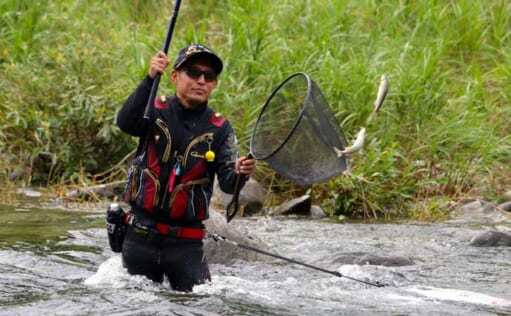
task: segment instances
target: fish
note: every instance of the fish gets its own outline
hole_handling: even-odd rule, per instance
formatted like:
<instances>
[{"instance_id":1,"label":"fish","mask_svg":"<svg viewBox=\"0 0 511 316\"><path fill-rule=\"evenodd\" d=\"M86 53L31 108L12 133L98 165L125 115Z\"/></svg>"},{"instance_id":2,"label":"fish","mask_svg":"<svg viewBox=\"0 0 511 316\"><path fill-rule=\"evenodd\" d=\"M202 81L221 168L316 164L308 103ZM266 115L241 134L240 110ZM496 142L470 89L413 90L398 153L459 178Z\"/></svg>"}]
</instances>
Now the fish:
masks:
<instances>
[{"instance_id":1,"label":"fish","mask_svg":"<svg viewBox=\"0 0 511 316\"><path fill-rule=\"evenodd\" d=\"M334 147L334 151L335 151L338 157L342 157L347 156L359 151L363 148L364 143L366 134L366 129L362 128L358 133L356 138L354 142L351 146L346 147L344 150L339 150L338 148Z\"/></svg>"},{"instance_id":2,"label":"fish","mask_svg":"<svg viewBox=\"0 0 511 316\"><path fill-rule=\"evenodd\" d=\"M389 84L386 75L382 75L381 77L377 95L376 99L374 103L374 112L378 112L379 111L388 92Z\"/></svg>"},{"instance_id":3,"label":"fish","mask_svg":"<svg viewBox=\"0 0 511 316\"><path fill-rule=\"evenodd\" d=\"M366 124L370 124L373 118L379 111L382 106L388 92L389 86L388 80L386 75L382 75L381 77L376 99L374 103L374 109L367 121ZM358 133L356 139L352 145L347 147L343 151L335 147L334 146L334 150L338 157L342 157L350 155L361 150L363 147L366 135L366 129L362 128Z\"/></svg>"}]
</instances>

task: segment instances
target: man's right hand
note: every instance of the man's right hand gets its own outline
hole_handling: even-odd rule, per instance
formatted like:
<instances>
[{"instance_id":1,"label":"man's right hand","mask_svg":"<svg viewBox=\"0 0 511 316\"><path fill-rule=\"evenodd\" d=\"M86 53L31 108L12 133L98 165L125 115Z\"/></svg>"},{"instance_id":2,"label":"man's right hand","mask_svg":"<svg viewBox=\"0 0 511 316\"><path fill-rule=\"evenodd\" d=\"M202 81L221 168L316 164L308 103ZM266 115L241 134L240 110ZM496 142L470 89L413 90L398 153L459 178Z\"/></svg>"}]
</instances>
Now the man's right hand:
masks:
<instances>
[{"instance_id":1,"label":"man's right hand","mask_svg":"<svg viewBox=\"0 0 511 316\"><path fill-rule=\"evenodd\" d=\"M162 74L165 70L169 63L169 61L165 53L161 51L158 52L158 53L154 55L151 59L149 72L149 76L154 79L155 78L157 74Z\"/></svg>"}]
</instances>

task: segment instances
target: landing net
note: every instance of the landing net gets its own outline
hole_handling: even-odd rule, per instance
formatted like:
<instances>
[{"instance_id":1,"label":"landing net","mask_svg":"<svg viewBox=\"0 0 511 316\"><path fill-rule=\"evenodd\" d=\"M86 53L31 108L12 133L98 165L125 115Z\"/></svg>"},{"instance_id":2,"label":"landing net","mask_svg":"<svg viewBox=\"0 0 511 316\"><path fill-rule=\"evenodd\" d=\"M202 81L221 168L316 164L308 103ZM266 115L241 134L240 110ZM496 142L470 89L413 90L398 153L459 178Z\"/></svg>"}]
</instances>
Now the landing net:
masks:
<instances>
[{"instance_id":1,"label":"landing net","mask_svg":"<svg viewBox=\"0 0 511 316\"><path fill-rule=\"evenodd\" d=\"M265 160L276 172L300 185L305 186L326 180L343 172L347 167L347 163L344 157L339 158L334 148L342 151L346 146L345 138L333 114L317 84L307 75L303 73L297 73L290 76L276 88L263 107L255 126L251 139L251 153L257 160Z\"/></svg>"}]
</instances>

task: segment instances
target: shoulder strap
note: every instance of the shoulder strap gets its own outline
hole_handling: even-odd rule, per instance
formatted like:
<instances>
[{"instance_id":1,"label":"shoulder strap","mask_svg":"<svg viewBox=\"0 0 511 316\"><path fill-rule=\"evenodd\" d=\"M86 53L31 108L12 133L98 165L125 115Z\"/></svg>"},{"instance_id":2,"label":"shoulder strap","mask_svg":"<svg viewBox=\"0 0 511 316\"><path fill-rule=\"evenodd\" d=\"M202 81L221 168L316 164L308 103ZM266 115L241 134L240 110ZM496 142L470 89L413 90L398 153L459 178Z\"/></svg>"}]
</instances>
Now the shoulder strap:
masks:
<instances>
[{"instance_id":1,"label":"shoulder strap","mask_svg":"<svg viewBox=\"0 0 511 316\"><path fill-rule=\"evenodd\" d=\"M222 127L225 124L226 120L221 113L215 112L213 110L210 116L208 122L218 128Z\"/></svg>"},{"instance_id":2,"label":"shoulder strap","mask_svg":"<svg viewBox=\"0 0 511 316\"><path fill-rule=\"evenodd\" d=\"M167 97L164 95L161 96L155 99L155 103L154 104L155 108L159 110L166 109L169 107L169 103Z\"/></svg>"}]
</instances>

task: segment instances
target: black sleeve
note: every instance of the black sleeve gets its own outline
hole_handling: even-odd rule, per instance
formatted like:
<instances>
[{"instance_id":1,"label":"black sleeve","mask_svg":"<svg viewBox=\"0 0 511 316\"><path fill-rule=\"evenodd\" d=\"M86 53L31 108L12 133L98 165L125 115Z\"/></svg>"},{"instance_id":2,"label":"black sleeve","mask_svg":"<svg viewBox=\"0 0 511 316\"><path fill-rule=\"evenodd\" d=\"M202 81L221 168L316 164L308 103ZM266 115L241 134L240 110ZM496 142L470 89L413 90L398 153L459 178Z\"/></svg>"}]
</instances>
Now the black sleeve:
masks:
<instances>
[{"instance_id":1,"label":"black sleeve","mask_svg":"<svg viewBox=\"0 0 511 316\"><path fill-rule=\"evenodd\" d=\"M235 134L230 124L226 123L227 125L225 130L223 139L221 140L220 147L216 155L216 172L221 190L226 193L230 194L234 193L237 175L235 172L235 162L238 157L237 143ZM241 176L239 185L241 190L248 178L247 176Z\"/></svg>"},{"instance_id":2,"label":"black sleeve","mask_svg":"<svg viewBox=\"0 0 511 316\"><path fill-rule=\"evenodd\" d=\"M143 117L146 105L148 101L153 81L153 79L147 76L139 85L133 93L128 97L117 116L117 124L122 131L134 136L144 136L147 129L147 123Z\"/></svg>"}]
</instances>

